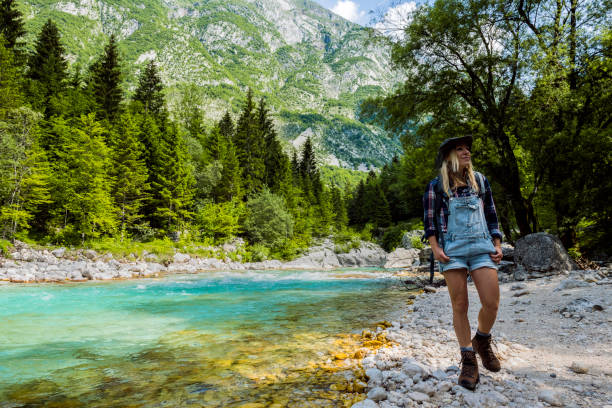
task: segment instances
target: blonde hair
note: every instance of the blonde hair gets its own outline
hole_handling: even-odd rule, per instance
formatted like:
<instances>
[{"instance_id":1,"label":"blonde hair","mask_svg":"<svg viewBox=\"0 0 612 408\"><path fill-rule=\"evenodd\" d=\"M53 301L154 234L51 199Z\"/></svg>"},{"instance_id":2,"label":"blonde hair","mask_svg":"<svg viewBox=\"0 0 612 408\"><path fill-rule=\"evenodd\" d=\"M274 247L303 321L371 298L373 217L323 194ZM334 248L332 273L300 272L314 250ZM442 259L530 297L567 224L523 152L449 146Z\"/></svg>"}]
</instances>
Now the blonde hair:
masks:
<instances>
[{"instance_id":1,"label":"blonde hair","mask_svg":"<svg viewBox=\"0 0 612 408\"><path fill-rule=\"evenodd\" d=\"M470 162L465 169L463 174L459 174L459 159L455 149L452 149L442 163L440 170L440 176L444 192L450 197L451 193L450 183L452 179L453 186L457 186L459 182L464 181L466 174L470 186L474 189L477 194L479 193L479 187L475 177L474 170L471 161Z\"/></svg>"}]
</instances>

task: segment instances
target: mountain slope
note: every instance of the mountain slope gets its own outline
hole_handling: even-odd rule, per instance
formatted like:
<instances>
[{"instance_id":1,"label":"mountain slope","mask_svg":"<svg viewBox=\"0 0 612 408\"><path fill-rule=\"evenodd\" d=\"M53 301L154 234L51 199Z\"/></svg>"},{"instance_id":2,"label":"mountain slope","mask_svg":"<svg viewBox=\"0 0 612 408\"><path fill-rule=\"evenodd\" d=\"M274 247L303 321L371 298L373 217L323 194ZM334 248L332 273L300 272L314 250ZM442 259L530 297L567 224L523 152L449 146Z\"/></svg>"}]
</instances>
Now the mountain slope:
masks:
<instances>
[{"instance_id":1,"label":"mountain slope","mask_svg":"<svg viewBox=\"0 0 612 408\"><path fill-rule=\"evenodd\" d=\"M93 0L55 1L34 0L21 2L31 43L45 20L50 17L58 24L71 61L87 67L100 52L109 34L116 33L123 54L126 77L126 90L129 94L134 88L139 71L149 59L154 58L159 65L162 78L168 89L168 103L176 110L187 85L191 83L207 119L218 119L227 108L237 113L248 86L266 98L272 109L282 138L297 146L310 134L318 150L325 154L326 162L347 167L380 166L400 151L399 140L390 138L380 129L355 120L357 103L365 97L390 91L399 79L390 66L388 48L368 41L366 29L341 18L310 0L215 0L198 2L151 0Z\"/></svg>"}]
</instances>

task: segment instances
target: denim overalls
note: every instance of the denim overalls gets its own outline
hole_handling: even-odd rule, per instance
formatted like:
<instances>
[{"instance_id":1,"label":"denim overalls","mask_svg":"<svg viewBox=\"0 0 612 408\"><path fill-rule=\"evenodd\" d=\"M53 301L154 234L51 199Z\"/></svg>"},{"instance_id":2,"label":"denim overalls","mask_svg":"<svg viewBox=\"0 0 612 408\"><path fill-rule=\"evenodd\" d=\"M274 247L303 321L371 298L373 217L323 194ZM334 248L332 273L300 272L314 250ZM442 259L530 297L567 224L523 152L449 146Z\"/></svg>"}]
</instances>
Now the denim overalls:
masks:
<instances>
[{"instance_id":1,"label":"denim overalls","mask_svg":"<svg viewBox=\"0 0 612 408\"><path fill-rule=\"evenodd\" d=\"M466 197L450 196L448 205L449 211L447 227L447 232L443 234L443 251L451 260L446 263L440 262L440 268L441 272L451 269L465 268L469 271L483 267L498 268L489 255L496 252L486 222L482 200L472 189L472 194Z\"/></svg>"}]
</instances>

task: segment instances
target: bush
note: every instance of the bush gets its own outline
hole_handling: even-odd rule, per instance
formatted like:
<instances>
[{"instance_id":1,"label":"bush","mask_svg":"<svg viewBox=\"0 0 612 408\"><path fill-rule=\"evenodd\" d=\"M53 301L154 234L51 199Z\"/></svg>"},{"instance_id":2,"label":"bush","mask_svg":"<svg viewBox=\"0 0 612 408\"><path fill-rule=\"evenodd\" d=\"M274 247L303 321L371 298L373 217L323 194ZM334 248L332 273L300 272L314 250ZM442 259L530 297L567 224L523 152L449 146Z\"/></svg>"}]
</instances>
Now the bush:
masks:
<instances>
[{"instance_id":1,"label":"bush","mask_svg":"<svg viewBox=\"0 0 612 408\"><path fill-rule=\"evenodd\" d=\"M416 249L423 249L424 247L424 245L422 241L421 242L421 237L417 236L411 236L410 239L412 247Z\"/></svg>"},{"instance_id":2,"label":"bush","mask_svg":"<svg viewBox=\"0 0 612 408\"><path fill-rule=\"evenodd\" d=\"M247 201L247 216L244 225L244 230L251 243L259 243L271 247L280 246L284 241L293 236L293 227L294 223L291 215L287 210L283 198L272 193L267 188L262 192L254 196Z\"/></svg>"},{"instance_id":3,"label":"bush","mask_svg":"<svg viewBox=\"0 0 612 408\"><path fill-rule=\"evenodd\" d=\"M208 202L199 207L195 215L195 223L199 228L199 238L210 237L217 240L230 238L236 235L240 231L239 219L243 212L243 204L231 201L233 202L225 202L217 204Z\"/></svg>"},{"instance_id":4,"label":"bush","mask_svg":"<svg viewBox=\"0 0 612 408\"><path fill-rule=\"evenodd\" d=\"M401 246L402 238L406 230L406 226L403 224L397 224L397 225L387 228L384 234L383 234L381 246L388 252L395 250L399 246Z\"/></svg>"},{"instance_id":5,"label":"bush","mask_svg":"<svg viewBox=\"0 0 612 408\"><path fill-rule=\"evenodd\" d=\"M13 248L13 246L10 241L4 239L0 239L0 255L7 257L9 256L11 251Z\"/></svg>"}]
</instances>

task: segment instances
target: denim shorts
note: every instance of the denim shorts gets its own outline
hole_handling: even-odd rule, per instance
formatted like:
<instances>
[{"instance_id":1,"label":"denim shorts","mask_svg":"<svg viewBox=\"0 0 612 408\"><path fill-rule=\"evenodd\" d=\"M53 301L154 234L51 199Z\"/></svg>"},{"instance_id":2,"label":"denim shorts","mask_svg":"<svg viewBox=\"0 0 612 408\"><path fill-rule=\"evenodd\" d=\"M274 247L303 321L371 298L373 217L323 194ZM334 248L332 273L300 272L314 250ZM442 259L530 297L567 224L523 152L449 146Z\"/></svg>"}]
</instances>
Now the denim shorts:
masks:
<instances>
[{"instance_id":1,"label":"denim shorts","mask_svg":"<svg viewBox=\"0 0 612 408\"><path fill-rule=\"evenodd\" d=\"M439 262L440 272L442 273L451 269L460 269L464 268L471 272L482 267L486 267L498 270L498 265L493 261L488 252L475 255L467 256L451 256L448 263Z\"/></svg>"}]
</instances>

